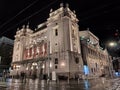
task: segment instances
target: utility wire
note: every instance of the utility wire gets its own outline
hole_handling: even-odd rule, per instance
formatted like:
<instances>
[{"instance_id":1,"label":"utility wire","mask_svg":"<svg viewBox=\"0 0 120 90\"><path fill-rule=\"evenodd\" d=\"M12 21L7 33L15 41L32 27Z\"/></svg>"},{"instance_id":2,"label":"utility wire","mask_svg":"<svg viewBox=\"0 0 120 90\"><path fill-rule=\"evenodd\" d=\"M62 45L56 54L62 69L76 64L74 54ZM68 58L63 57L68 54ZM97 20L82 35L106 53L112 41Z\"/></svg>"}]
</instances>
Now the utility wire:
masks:
<instances>
[{"instance_id":1,"label":"utility wire","mask_svg":"<svg viewBox=\"0 0 120 90\"><path fill-rule=\"evenodd\" d=\"M4 23L0 26L0 29L7 24L13 20L19 15L21 14L29 8L39 1L40 0L37 0L35 1L29 5L25 8L23 9L19 12L13 17Z\"/></svg>"},{"instance_id":2,"label":"utility wire","mask_svg":"<svg viewBox=\"0 0 120 90\"><path fill-rule=\"evenodd\" d=\"M13 26L9 28L5 31L2 33L0 34L3 34L8 31L14 28L18 25L24 22L29 19L35 15L39 13L43 10L47 8L58 1L59 0L55 0L55 1L49 4L48 6L44 7L38 11L27 17L18 23ZM113 3L108 3L108 4L101 6L96 9L96 8L92 10L91 11L92 12L98 11L104 8L106 8L112 4ZM87 17L80 20L83 21L90 18L95 17L101 15L101 11L99 14L100 15L96 14L92 16L87 16L89 17L85 16ZM89 14L87 13L83 13L83 15ZM114 8L112 8L113 11L116 7ZM35 0L37 1L35 3L38 1L40 0ZM111 11L110 9L109 11ZM90 10L89 12L90 14ZM32 3L32 5L33 5L33 4ZM119 7L117 7L117 8L118 8ZM22 10L22 12L23 12L23 11ZM14 19L14 18L13 17L13 19Z\"/></svg>"},{"instance_id":3,"label":"utility wire","mask_svg":"<svg viewBox=\"0 0 120 90\"><path fill-rule=\"evenodd\" d=\"M119 2L117 1L113 2L110 2L107 4L101 6L88 11L86 11L86 12L81 14L82 19L80 20L82 21L86 20L90 18L91 18L102 15L102 14L109 13L109 12L114 10L120 8L120 6L119 5L115 5L115 4L119 4ZM114 7L110 9L106 9L105 11L105 8L111 7L114 6ZM98 13L96 13L97 11ZM102 10L104 11L101 11ZM98 12L98 11L99 11L100 12ZM95 13L95 14L94 15L94 13ZM92 16L92 14L93 14L93 15ZM82 16L83 16L83 17L82 18ZM85 17L85 18L84 19L84 17Z\"/></svg>"},{"instance_id":4,"label":"utility wire","mask_svg":"<svg viewBox=\"0 0 120 90\"><path fill-rule=\"evenodd\" d=\"M108 13L117 9L120 9L120 6L117 6L111 9L107 10L106 10L102 12L96 13L92 15L86 16L86 17L81 19L80 21L84 21L89 19L90 18L96 17L101 15L108 14Z\"/></svg>"},{"instance_id":5,"label":"utility wire","mask_svg":"<svg viewBox=\"0 0 120 90\"><path fill-rule=\"evenodd\" d=\"M18 25L24 22L29 19L35 15L39 13L43 10L47 8L57 2L59 0L55 0L55 1L44 7L38 11L27 17L18 23L4 31L4 32L1 33L1 35L8 31L9 31L14 28Z\"/></svg>"}]
</instances>

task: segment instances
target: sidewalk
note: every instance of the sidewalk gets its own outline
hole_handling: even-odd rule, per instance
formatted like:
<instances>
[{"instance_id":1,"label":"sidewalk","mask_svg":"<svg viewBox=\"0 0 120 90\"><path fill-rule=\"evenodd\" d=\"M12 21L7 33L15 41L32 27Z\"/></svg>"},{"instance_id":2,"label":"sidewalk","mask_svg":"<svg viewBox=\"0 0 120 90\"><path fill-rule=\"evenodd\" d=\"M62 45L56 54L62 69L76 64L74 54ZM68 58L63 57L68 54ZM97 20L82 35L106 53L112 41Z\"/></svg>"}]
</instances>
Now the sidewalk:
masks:
<instances>
[{"instance_id":1,"label":"sidewalk","mask_svg":"<svg viewBox=\"0 0 120 90\"><path fill-rule=\"evenodd\" d=\"M7 87L6 80L4 77L0 77L0 87Z\"/></svg>"},{"instance_id":2,"label":"sidewalk","mask_svg":"<svg viewBox=\"0 0 120 90\"><path fill-rule=\"evenodd\" d=\"M39 88L44 88L44 90L47 90L47 88L51 88L50 87L54 89L52 90L57 90L53 88L58 88L59 90L63 90L62 88L66 88L64 90L71 90L72 87L74 90L109 90L106 88L108 88L110 84L107 83L111 82L109 80L105 80L104 84L103 82L102 84L101 78L99 78L95 79L81 80L78 82L78 80L70 80L69 84L67 80L61 80L57 82L55 81L51 81L50 80L49 85L46 80L42 80L36 79L35 80L31 79L27 79L26 82L21 82L21 80L19 79L8 79L6 83L7 83L7 87L12 88L13 88L13 89L7 89L9 90L13 90L15 88L21 87L24 88L22 87L27 88L31 88L29 87L34 88L37 86L37 89L35 90L39 90ZM22 89L18 89L16 90L20 90ZM23 89L25 90L27 89ZM111 81L112 83L112 80Z\"/></svg>"},{"instance_id":3,"label":"sidewalk","mask_svg":"<svg viewBox=\"0 0 120 90\"><path fill-rule=\"evenodd\" d=\"M120 78L115 78L108 81L112 84L108 87L108 89L106 90L120 90Z\"/></svg>"}]
</instances>

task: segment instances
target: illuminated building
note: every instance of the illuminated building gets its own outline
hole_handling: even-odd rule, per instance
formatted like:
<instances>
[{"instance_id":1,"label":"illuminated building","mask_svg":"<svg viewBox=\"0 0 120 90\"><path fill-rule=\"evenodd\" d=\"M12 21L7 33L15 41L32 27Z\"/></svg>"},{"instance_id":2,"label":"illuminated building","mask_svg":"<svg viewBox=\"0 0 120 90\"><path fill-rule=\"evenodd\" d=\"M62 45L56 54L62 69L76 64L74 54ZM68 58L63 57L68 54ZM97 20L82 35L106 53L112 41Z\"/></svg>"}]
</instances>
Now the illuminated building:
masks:
<instances>
[{"instance_id":1,"label":"illuminated building","mask_svg":"<svg viewBox=\"0 0 120 90\"><path fill-rule=\"evenodd\" d=\"M69 8L67 4L64 8L63 5L64 4L61 4L59 9L52 11L52 8L50 11L49 17L46 22L43 23L37 26L39 27L34 31L29 28L29 25L25 26L22 27L22 29L18 29L15 36L14 47L12 64L13 70L11 70L11 75L15 75L17 74L19 75L21 71L22 71L26 72L27 76L31 76L36 75L37 77L41 77L43 75L47 75L48 72L49 74L48 70L49 70L51 74L53 70L54 71L58 74L57 75L69 77L75 77L76 74L81 73L82 73L83 62L82 62L79 38L78 31L79 33L78 19L76 18L75 11L73 13ZM48 58L50 59L50 63L49 65Z\"/></svg>"},{"instance_id":2,"label":"illuminated building","mask_svg":"<svg viewBox=\"0 0 120 90\"><path fill-rule=\"evenodd\" d=\"M88 75L95 76L93 75L97 76L101 76L99 75L104 74L110 75L110 70L113 70L111 69L110 68L111 65L110 64L111 59L106 49L104 51L102 47L100 47L99 43L99 39L92 33L88 30L83 30L85 31L80 31L79 33L80 37L81 45L82 58L84 63L85 73L90 74Z\"/></svg>"},{"instance_id":3,"label":"illuminated building","mask_svg":"<svg viewBox=\"0 0 120 90\"><path fill-rule=\"evenodd\" d=\"M47 75L50 71L50 73L54 72L58 74L57 75L61 76L65 76L71 78L75 78L76 75L85 73L86 74L92 73L91 72L92 68L93 68L93 72L97 71L103 68L108 64L106 61L108 53L105 50L105 55L103 50L99 49L97 49L98 48L99 40L93 35L88 42L90 42L91 38L95 38L97 42L96 44L96 48L92 48L94 47L87 44L87 48L91 47L90 48L89 50L86 55L85 57L87 61L87 63L82 63L86 61L84 61L84 56L81 55L83 50L80 48L82 47L80 42L80 38L83 31L79 31L78 19L76 17L75 11L72 12L69 8L68 4L64 7L63 8L63 4L61 4L59 9L53 11L51 8L50 12L49 17L45 23L40 24L36 30L31 30L27 24L27 26L23 26L22 29L18 29L15 36L14 47L12 65L13 69L11 71L11 75L19 75L21 71L24 71L27 75L28 76L32 76L36 75L38 77L42 77L40 76ZM98 53L96 57L88 53L89 52L94 53L94 54ZM96 68L92 67L92 65L93 65L98 68ZM99 65L104 64L102 67ZM83 72L86 71L87 69L87 72Z\"/></svg>"}]
</instances>

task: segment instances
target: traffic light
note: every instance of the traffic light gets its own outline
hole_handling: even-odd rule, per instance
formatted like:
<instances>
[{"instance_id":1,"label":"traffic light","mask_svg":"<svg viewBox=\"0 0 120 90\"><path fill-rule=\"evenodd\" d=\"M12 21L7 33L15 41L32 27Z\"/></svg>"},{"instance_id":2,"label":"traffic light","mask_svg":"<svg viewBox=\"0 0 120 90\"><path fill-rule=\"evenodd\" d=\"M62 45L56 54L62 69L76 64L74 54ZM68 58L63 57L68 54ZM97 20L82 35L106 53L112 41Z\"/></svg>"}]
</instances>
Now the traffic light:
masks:
<instances>
[{"instance_id":1,"label":"traffic light","mask_svg":"<svg viewBox=\"0 0 120 90\"><path fill-rule=\"evenodd\" d=\"M118 36L118 35L117 31L114 35L117 36Z\"/></svg>"},{"instance_id":2,"label":"traffic light","mask_svg":"<svg viewBox=\"0 0 120 90\"><path fill-rule=\"evenodd\" d=\"M119 41L120 39L120 34L118 30L116 30L114 34L114 36L115 40Z\"/></svg>"}]
</instances>

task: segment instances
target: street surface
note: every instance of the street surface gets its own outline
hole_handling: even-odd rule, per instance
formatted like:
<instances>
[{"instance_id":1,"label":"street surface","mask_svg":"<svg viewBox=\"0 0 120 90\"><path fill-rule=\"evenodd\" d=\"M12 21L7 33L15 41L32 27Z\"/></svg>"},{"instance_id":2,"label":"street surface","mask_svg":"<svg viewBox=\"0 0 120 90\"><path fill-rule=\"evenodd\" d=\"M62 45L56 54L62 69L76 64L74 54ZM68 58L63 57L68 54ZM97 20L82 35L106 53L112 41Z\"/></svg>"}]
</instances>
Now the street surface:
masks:
<instances>
[{"instance_id":1,"label":"street surface","mask_svg":"<svg viewBox=\"0 0 120 90\"><path fill-rule=\"evenodd\" d=\"M0 85L0 90L120 90L120 89L110 89L115 86L115 85L114 86L115 81L120 82L120 80L117 79L113 80L105 80L101 78L97 79L85 80L79 80L79 83L76 79L76 82L75 80L71 80L69 84L67 81L60 81L56 83L57 82L52 81L52 82L50 81L48 85L47 82L43 80L35 79L36 80L30 79L26 79L26 82L19 79L7 79L6 86L7 87ZM118 83L116 84L117 86L118 84Z\"/></svg>"}]
</instances>

